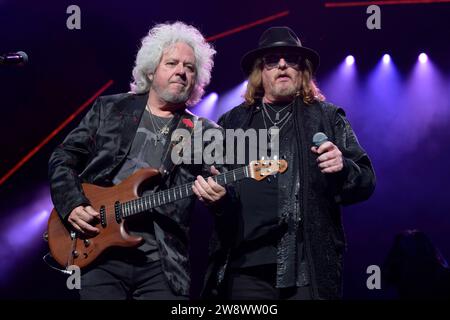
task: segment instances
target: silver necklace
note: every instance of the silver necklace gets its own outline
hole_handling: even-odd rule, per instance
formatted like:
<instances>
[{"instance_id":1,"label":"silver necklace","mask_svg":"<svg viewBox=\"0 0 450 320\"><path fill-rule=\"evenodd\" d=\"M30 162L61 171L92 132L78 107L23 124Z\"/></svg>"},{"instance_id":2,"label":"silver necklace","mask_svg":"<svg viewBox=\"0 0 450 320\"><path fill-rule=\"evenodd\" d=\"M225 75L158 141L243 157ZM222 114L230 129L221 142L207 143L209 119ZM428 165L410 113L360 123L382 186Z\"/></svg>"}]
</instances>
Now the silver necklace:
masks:
<instances>
[{"instance_id":1,"label":"silver necklace","mask_svg":"<svg viewBox=\"0 0 450 320\"><path fill-rule=\"evenodd\" d=\"M292 105L294 101L292 101L292 102L288 104L288 105L284 107L280 110L276 110L268 104L266 104L262 103L267 107L270 108L275 114L275 121L279 122L280 120L280 113L281 113Z\"/></svg>"},{"instance_id":2,"label":"silver necklace","mask_svg":"<svg viewBox=\"0 0 450 320\"><path fill-rule=\"evenodd\" d=\"M283 118L277 121L272 120L272 119L269 114L264 103L262 103L263 115L264 122L265 122L265 118L264 115L267 116L268 120L272 123L272 127L268 129L270 129L272 128L281 130L284 125L288 122L292 115L292 111L288 111L283 117ZM278 125L281 124L280 126Z\"/></svg>"},{"instance_id":3,"label":"silver necklace","mask_svg":"<svg viewBox=\"0 0 450 320\"><path fill-rule=\"evenodd\" d=\"M160 120L152 113L151 108L147 103L146 107L150 114L150 119L153 127L155 131L156 137L155 146L157 142L161 142L163 137L167 135L169 133L170 129L170 125L174 117L173 117L167 122L164 124L163 122L160 126L157 121Z\"/></svg>"},{"instance_id":4,"label":"silver necklace","mask_svg":"<svg viewBox=\"0 0 450 320\"><path fill-rule=\"evenodd\" d=\"M267 136L268 134L269 142L271 140L273 135L279 135L281 131L281 130L289 121L293 113L292 112L288 112L287 117L285 116L282 121L275 123L274 123L266 113L264 108L263 106L263 110L262 114L264 125L267 131ZM269 120L272 122L272 126L269 128L268 129L266 121L265 116L267 115ZM279 128L277 124L283 121L284 119L285 120L281 125Z\"/></svg>"}]
</instances>

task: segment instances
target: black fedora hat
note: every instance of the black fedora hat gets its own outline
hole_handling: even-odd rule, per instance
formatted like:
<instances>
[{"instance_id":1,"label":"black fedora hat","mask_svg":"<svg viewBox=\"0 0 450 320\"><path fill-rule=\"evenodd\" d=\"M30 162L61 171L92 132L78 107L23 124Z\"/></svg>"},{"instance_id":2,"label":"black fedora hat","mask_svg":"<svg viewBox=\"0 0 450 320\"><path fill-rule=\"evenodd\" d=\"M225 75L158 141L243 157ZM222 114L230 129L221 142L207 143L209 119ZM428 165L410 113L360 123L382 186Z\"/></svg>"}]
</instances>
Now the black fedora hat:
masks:
<instances>
[{"instance_id":1,"label":"black fedora hat","mask_svg":"<svg viewBox=\"0 0 450 320\"><path fill-rule=\"evenodd\" d=\"M301 42L295 33L288 27L283 26L281 27L271 27L264 32L259 39L258 48L248 52L242 57L241 64L242 69L247 76L251 73L254 63L257 58L262 56L267 52L277 48L282 48L291 50L300 54L303 58L307 58L312 63L313 73L317 70L320 60L318 53L312 49L302 46Z\"/></svg>"}]
</instances>

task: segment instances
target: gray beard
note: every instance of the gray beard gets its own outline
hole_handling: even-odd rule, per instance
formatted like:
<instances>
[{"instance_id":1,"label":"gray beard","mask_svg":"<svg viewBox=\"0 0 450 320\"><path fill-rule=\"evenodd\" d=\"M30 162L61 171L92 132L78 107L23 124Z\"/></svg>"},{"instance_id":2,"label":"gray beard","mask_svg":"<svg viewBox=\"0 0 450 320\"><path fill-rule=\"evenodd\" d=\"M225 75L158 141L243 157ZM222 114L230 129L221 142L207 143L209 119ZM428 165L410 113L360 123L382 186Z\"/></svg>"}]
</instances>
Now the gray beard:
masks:
<instances>
[{"instance_id":1,"label":"gray beard","mask_svg":"<svg viewBox=\"0 0 450 320\"><path fill-rule=\"evenodd\" d=\"M152 87L161 99L168 103L177 104L181 103L185 103L189 99L190 95L191 92L185 91L178 94L176 94L172 93L167 90L162 89L156 85L155 86L152 82Z\"/></svg>"},{"instance_id":2,"label":"gray beard","mask_svg":"<svg viewBox=\"0 0 450 320\"><path fill-rule=\"evenodd\" d=\"M274 88L272 88L271 93L272 96L281 98L286 97L291 97L295 95L297 91L297 89L293 88L288 88L280 90L278 90Z\"/></svg>"}]
</instances>

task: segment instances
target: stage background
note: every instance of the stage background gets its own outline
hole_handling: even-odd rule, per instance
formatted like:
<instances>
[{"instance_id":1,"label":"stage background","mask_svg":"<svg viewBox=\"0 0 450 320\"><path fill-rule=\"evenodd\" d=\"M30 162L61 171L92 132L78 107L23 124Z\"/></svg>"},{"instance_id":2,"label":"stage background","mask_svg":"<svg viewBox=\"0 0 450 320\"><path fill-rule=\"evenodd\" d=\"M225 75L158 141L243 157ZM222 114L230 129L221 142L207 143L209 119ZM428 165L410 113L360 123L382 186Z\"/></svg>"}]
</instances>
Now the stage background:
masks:
<instances>
[{"instance_id":1,"label":"stage background","mask_svg":"<svg viewBox=\"0 0 450 320\"><path fill-rule=\"evenodd\" d=\"M450 3L413 5L381 5L381 30L369 30L366 26L367 6L327 8L324 1L235 1L44 1L0 0L0 53L23 50L29 55L29 64L24 68L0 67L0 131L1 153L0 177L5 175L56 128L109 81L114 81L102 94L110 94L128 91L135 55L142 39L154 23L179 20L195 25L207 38L241 26L249 27L211 42L217 51L211 84L207 88L205 99L213 92L219 96L211 106L198 106L194 111L207 114L214 120L239 101L239 89L245 80L239 65L242 54L255 47L262 32L270 26L287 25L297 32L306 46L316 49L321 54L321 65L317 75L318 84L329 100L345 109L361 143L372 158L378 181L377 189L369 201L344 209L344 220L349 248L346 253L344 293L346 299L371 299L394 298L396 294L388 288L368 290L366 286L368 265L382 265L397 233L406 229L420 229L427 234L445 257L450 258L450 214L449 191L450 171L448 165L450 154ZM0 185L0 297L26 299L73 299L77 294L65 288L65 276L49 269L41 259L48 249L41 237L51 205L48 192L47 163L51 152L80 120L85 110L48 142L22 166ZM192 220L192 261L193 279L192 298L198 297L206 264L207 244L213 219L200 204ZM81 30L69 30L66 26L67 6L77 4L81 10ZM420 64L418 57L421 52L428 54L428 61ZM268 17L274 19L252 26L247 25ZM382 56L390 53L391 62L382 64ZM355 64L346 64L346 57L351 54L355 59Z\"/></svg>"}]
</instances>

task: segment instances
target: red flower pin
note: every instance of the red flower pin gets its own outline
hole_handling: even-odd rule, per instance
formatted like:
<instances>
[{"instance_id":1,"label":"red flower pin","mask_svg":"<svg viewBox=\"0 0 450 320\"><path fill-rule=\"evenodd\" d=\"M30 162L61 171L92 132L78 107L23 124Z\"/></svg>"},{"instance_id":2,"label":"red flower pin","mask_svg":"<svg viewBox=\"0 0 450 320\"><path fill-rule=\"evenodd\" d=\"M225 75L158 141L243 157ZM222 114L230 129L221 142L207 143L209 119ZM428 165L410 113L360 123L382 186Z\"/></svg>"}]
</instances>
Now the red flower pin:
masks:
<instances>
[{"instance_id":1,"label":"red flower pin","mask_svg":"<svg viewBox=\"0 0 450 320\"><path fill-rule=\"evenodd\" d=\"M192 128L194 126L193 122L189 119L183 119L182 121L186 127Z\"/></svg>"}]
</instances>

